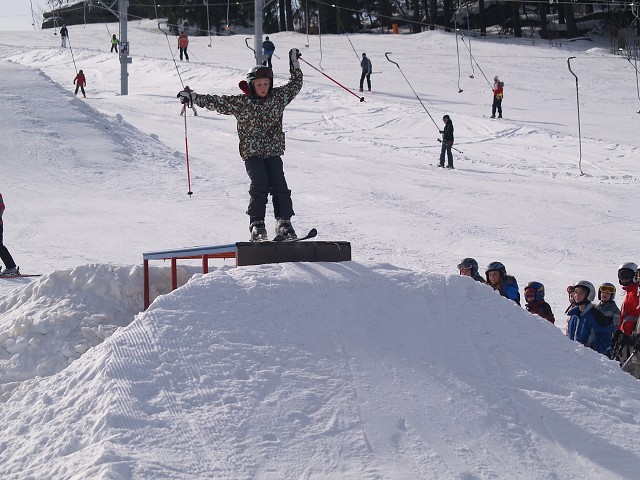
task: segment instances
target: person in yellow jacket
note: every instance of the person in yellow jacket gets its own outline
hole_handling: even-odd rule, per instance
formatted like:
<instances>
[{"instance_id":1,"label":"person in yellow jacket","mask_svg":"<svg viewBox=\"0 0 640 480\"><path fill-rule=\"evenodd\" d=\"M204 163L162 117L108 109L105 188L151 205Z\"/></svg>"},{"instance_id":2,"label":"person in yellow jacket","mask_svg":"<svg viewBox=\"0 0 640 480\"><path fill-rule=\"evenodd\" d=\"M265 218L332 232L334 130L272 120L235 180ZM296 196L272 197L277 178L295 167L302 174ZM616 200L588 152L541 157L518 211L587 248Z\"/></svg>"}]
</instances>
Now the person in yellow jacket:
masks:
<instances>
[{"instance_id":1,"label":"person in yellow jacket","mask_svg":"<svg viewBox=\"0 0 640 480\"><path fill-rule=\"evenodd\" d=\"M118 53L118 46L120 43L117 37L116 38L116 34L113 34L111 40L111 52L113 52Z\"/></svg>"}]
</instances>

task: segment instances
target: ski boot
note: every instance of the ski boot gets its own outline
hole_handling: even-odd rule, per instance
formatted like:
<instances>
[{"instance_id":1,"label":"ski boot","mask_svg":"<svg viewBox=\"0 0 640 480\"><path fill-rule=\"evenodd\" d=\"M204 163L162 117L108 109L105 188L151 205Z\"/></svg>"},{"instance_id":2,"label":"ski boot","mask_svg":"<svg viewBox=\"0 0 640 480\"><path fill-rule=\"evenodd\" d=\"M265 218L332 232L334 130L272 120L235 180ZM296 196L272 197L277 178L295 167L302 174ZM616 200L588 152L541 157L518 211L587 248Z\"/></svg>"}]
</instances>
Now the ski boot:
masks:
<instances>
[{"instance_id":1,"label":"ski boot","mask_svg":"<svg viewBox=\"0 0 640 480\"><path fill-rule=\"evenodd\" d=\"M258 220L260 221L255 221L250 224L250 230L251 234L250 241L252 242L256 242L268 240L268 234L263 220Z\"/></svg>"},{"instance_id":2,"label":"ski boot","mask_svg":"<svg viewBox=\"0 0 640 480\"><path fill-rule=\"evenodd\" d=\"M20 275L19 269L20 268L16 266L16 267L6 269L0 273L0 276L5 276L7 277L12 276L16 276Z\"/></svg>"},{"instance_id":3,"label":"ski boot","mask_svg":"<svg viewBox=\"0 0 640 480\"><path fill-rule=\"evenodd\" d=\"M289 219L282 218L278 218L276 228L276 235L283 238L285 240L292 240L297 238L295 231Z\"/></svg>"}]
</instances>

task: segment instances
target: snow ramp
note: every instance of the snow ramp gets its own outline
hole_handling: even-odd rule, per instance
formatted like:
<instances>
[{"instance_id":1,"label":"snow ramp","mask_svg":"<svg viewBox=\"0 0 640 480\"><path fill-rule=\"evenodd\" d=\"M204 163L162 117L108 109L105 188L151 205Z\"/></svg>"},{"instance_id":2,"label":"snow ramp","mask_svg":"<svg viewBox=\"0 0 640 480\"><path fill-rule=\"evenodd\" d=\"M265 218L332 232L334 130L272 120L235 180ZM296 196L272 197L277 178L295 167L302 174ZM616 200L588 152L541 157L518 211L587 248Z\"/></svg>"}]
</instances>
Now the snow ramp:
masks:
<instances>
[{"instance_id":1,"label":"snow ramp","mask_svg":"<svg viewBox=\"0 0 640 480\"><path fill-rule=\"evenodd\" d=\"M184 286L155 300L151 307L56 375L21 382L1 406L0 476L4 479L42 478L143 479L458 479L633 479L640 468L639 426L640 390L639 383L606 358L567 339L558 329L467 277L437 275L385 264L367 265L345 262L337 264L296 263L218 269L206 275L195 275Z\"/></svg>"}]
</instances>

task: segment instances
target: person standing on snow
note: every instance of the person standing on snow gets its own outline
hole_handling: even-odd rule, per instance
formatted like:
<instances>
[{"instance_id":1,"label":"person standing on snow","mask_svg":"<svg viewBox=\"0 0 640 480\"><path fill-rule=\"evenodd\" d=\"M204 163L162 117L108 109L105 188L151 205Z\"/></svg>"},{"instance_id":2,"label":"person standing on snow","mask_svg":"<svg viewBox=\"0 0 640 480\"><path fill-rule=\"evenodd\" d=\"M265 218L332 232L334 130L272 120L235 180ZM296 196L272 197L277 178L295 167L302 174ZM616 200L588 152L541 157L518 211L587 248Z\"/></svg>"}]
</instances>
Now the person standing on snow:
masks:
<instances>
[{"instance_id":1,"label":"person standing on snow","mask_svg":"<svg viewBox=\"0 0 640 480\"><path fill-rule=\"evenodd\" d=\"M370 76L372 72L372 63L366 55L366 53L362 53L361 70L362 71L360 81L359 88L359 92L363 92L363 86L365 77L367 81L368 90L370 93L371 89L371 83Z\"/></svg>"},{"instance_id":2,"label":"person standing on snow","mask_svg":"<svg viewBox=\"0 0 640 480\"><path fill-rule=\"evenodd\" d=\"M547 320L553 324L556 322L551 307L544 299L545 292L543 283L532 281L527 284L524 289L524 297L526 302L525 307L530 313L538 315Z\"/></svg>"},{"instance_id":3,"label":"person standing on snow","mask_svg":"<svg viewBox=\"0 0 640 480\"><path fill-rule=\"evenodd\" d=\"M115 52L118 53L118 46L120 42L119 41L116 36L116 34L113 34L111 40L111 53Z\"/></svg>"},{"instance_id":4,"label":"person standing on snow","mask_svg":"<svg viewBox=\"0 0 640 480\"><path fill-rule=\"evenodd\" d=\"M7 248L3 243L3 223L2 216L5 209L5 206L2 195L0 192L0 258L5 266L5 271L0 272L0 276L14 276L19 275L19 267L15 263L10 253Z\"/></svg>"},{"instance_id":5,"label":"person standing on snow","mask_svg":"<svg viewBox=\"0 0 640 480\"><path fill-rule=\"evenodd\" d=\"M186 59L188 63L189 59L189 58L187 50L188 49L189 41L188 36L182 31L179 36L178 39L178 44L180 55L180 60L183 61L183 54Z\"/></svg>"},{"instance_id":6,"label":"person standing on snow","mask_svg":"<svg viewBox=\"0 0 640 480\"><path fill-rule=\"evenodd\" d=\"M615 337L615 344L613 350L617 360L623 365L638 347L635 343L637 336L631 336L638 333L638 319L640 315L640 299L638 289L639 288L637 271L639 266L632 262L626 262L619 266L618 271L618 275L619 283L625 292L625 296L621 306L618 327ZM640 359L627 366L626 370L636 378L640 378Z\"/></svg>"},{"instance_id":7,"label":"person standing on snow","mask_svg":"<svg viewBox=\"0 0 640 480\"><path fill-rule=\"evenodd\" d=\"M440 156L439 163L439 167L444 167L445 153L447 154L448 163L446 168L450 169L454 169L452 152L451 152L454 141L454 127L449 115L444 115L443 120L445 123L444 131L443 129L438 132L442 134L442 143Z\"/></svg>"},{"instance_id":8,"label":"person standing on snow","mask_svg":"<svg viewBox=\"0 0 640 480\"><path fill-rule=\"evenodd\" d=\"M273 88L273 73L270 67L259 65L254 66L246 75L250 94L228 95L198 95L190 89L179 92L178 96L183 104L190 102L225 115L232 115L236 116L240 155L244 161L246 171L250 179L249 195L250 199L247 211L250 224L251 241L269 240L265 224L265 215L269 192L272 196L273 210L277 221L276 234L288 239L298 238L291 224L291 218L294 214L291 196L284 174L282 156L285 150L285 136L282 125L284 110L300 91L303 84L303 74L299 65L300 51L294 48L289 51L289 60L291 77L288 83L279 87Z\"/></svg>"},{"instance_id":9,"label":"person standing on snow","mask_svg":"<svg viewBox=\"0 0 640 480\"><path fill-rule=\"evenodd\" d=\"M570 339L578 342L604 355L609 355L611 349L612 339L612 333L615 328L605 316L591 303L595 298L595 288L592 283L585 280L581 280L574 284L572 293L574 306L568 311L569 319L567 325L567 335Z\"/></svg>"},{"instance_id":10,"label":"person standing on snow","mask_svg":"<svg viewBox=\"0 0 640 480\"><path fill-rule=\"evenodd\" d=\"M80 89L82 93L84 98L86 98L86 95L84 87L86 86L86 78L83 72L83 70L79 70L79 71L75 78L73 82L76 86L74 94L77 95L79 89Z\"/></svg>"},{"instance_id":11,"label":"person standing on snow","mask_svg":"<svg viewBox=\"0 0 640 480\"><path fill-rule=\"evenodd\" d=\"M506 274L506 267L500 262L491 262L486 268L485 272L487 284L502 296L512 300L520 306L520 295L518 289L518 285L515 277Z\"/></svg>"},{"instance_id":12,"label":"person standing on snow","mask_svg":"<svg viewBox=\"0 0 640 480\"><path fill-rule=\"evenodd\" d=\"M493 92L493 96L492 113L491 118L495 118L497 109L498 114L498 118L502 118L502 109L501 105L503 97L503 89L504 83L500 81L497 75L494 78Z\"/></svg>"},{"instance_id":13,"label":"person standing on snow","mask_svg":"<svg viewBox=\"0 0 640 480\"><path fill-rule=\"evenodd\" d=\"M66 48L66 46L68 35L68 31L67 27L63 24L62 28L60 30L61 42L61 46L62 48Z\"/></svg>"},{"instance_id":14,"label":"person standing on snow","mask_svg":"<svg viewBox=\"0 0 640 480\"><path fill-rule=\"evenodd\" d=\"M269 36L265 36L265 40L262 44L263 54L266 58L262 63L262 65L265 65L272 69L272 57L276 48L273 42L269 40Z\"/></svg>"}]
</instances>

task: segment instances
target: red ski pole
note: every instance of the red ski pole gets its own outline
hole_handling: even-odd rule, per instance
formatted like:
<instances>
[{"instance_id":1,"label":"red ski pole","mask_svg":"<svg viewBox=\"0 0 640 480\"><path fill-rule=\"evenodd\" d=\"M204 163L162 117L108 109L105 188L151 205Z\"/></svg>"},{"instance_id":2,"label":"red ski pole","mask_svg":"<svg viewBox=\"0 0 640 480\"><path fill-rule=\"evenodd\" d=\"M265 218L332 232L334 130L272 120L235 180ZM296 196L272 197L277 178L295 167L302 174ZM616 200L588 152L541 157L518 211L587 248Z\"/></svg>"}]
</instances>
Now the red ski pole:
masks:
<instances>
[{"instance_id":1,"label":"red ski pole","mask_svg":"<svg viewBox=\"0 0 640 480\"><path fill-rule=\"evenodd\" d=\"M364 97L360 97L357 95L352 91L341 84L334 79L317 68L308 62L306 61L301 57L299 57L299 60L302 61L323 75L330 80L338 85L351 94L359 98L360 102L364 102L365 101Z\"/></svg>"}]
</instances>

